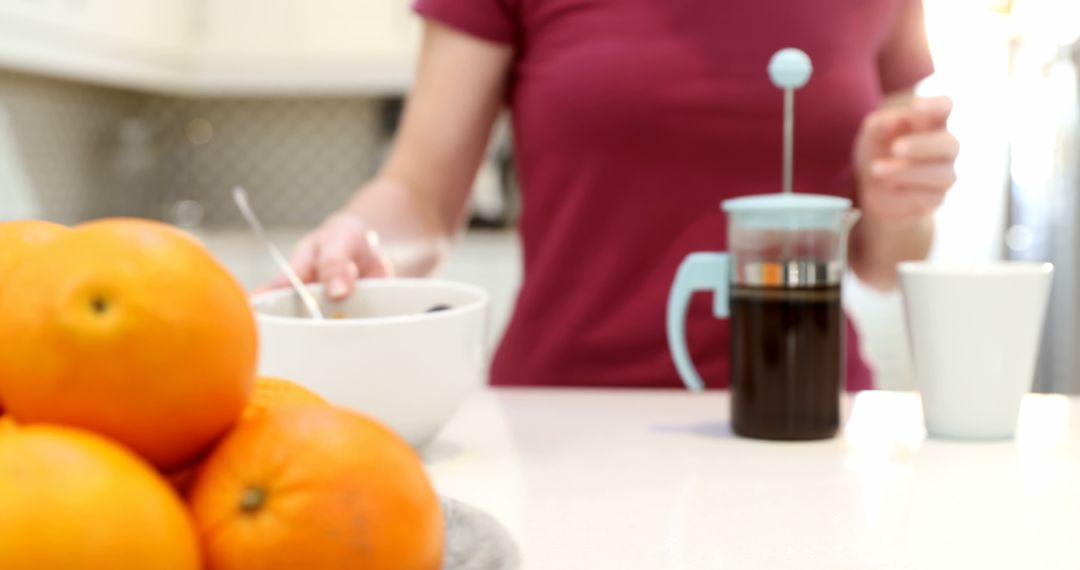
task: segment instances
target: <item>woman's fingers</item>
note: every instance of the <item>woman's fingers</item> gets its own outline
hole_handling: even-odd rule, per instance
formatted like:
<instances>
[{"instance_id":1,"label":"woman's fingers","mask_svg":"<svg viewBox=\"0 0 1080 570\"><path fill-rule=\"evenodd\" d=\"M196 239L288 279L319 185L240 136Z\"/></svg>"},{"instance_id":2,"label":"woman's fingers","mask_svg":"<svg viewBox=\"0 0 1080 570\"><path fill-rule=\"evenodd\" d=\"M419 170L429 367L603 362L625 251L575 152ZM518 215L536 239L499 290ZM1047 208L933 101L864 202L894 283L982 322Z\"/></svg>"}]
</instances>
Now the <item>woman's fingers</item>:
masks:
<instances>
[{"instance_id":1,"label":"woman's fingers","mask_svg":"<svg viewBox=\"0 0 1080 570\"><path fill-rule=\"evenodd\" d=\"M908 202L914 215L920 216L932 213L941 205L944 200L946 191L928 190L913 187L911 188L901 188L898 192L906 193Z\"/></svg>"},{"instance_id":2,"label":"woman's fingers","mask_svg":"<svg viewBox=\"0 0 1080 570\"><path fill-rule=\"evenodd\" d=\"M882 108L869 115L863 125L863 134L871 140L883 145L889 142L894 142L907 133L924 133L938 131L947 132L945 127L952 110L952 101L947 97L916 98L909 105Z\"/></svg>"},{"instance_id":3,"label":"woman's fingers","mask_svg":"<svg viewBox=\"0 0 1080 570\"><path fill-rule=\"evenodd\" d=\"M327 219L321 227L301 240L295 248L289 262L303 282L321 282L327 295L334 300L340 300L351 294L355 287L356 280L362 277L388 277L392 275L392 267L387 257L381 252L377 235L356 217L346 214L337 214ZM278 275L266 285L264 289L285 287L290 284L284 275Z\"/></svg>"},{"instance_id":4,"label":"woman's fingers","mask_svg":"<svg viewBox=\"0 0 1080 570\"><path fill-rule=\"evenodd\" d=\"M912 113L912 121L915 128L919 130L931 130L944 128L953 108L952 99L946 96L914 98L910 106Z\"/></svg>"},{"instance_id":5,"label":"woman's fingers","mask_svg":"<svg viewBox=\"0 0 1080 570\"><path fill-rule=\"evenodd\" d=\"M345 224L330 225L320 235L316 268L318 281L324 285L326 293L331 299L338 300L346 297L353 291L355 281L360 277L359 267L365 263L367 248L363 231Z\"/></svg>"},{"instance_id":6,"label":"woman's fingers","mask_svg":"<svg viewBox=\"0 0 1080 570\"><path fill-rule=\"evenodd\" d=\"M287 287L289 285L288 280L282 273L278 273L268 282L262 286L254 290L254 293L260 293L265 291Z\"/></svg>"},{"instance_id":7,"label":"woman's fingers","mask_svg":"<svg viewBox=\"0 0 1080 570\"><path fill-rule=\"evenodd\" d=\"M911 131L911 120L912 110L905 108L885 108L875 111L866 118L862 126L862 130L859 137L861 144L869 149L870 158L887 155L889 151L889 145L903 133Z\"/></svg>"},{"instance_id":8,"label":"woman's fingers","mask_svg":"<svg viewBox=\"0 0 1080 570\"><path fill-rule=\"evenodd\" d=\"M372 278L386 278L393 277L393 267L386 255L379 252L376 252L369 256L369 262L362 276Z\"/></svg>"},{"instance_id":9,"label":"woman's fingers","mask_svg":"<svg viewBox=\"0 0 1080 570\"><path fill-rule=\"evenodd\" d=\"M289 263L302 282L311 282L315 280L316 276L316 260L318 253L318 243L314 235L308 235L299 242L290 256ZM280 279L283 287L288 284L288 280L284 275L280 275L275 280Z\"/></svg>"},{"instance_id":10,"label":"woman's fingers","mask_svg":"<svg viewBox=\"0 0 1080 570\"><path fill-rule=\"evenodd\" d=\"M315 267L315 260L317 253L317 243L312 235L308 235L296 245L289 259L289 264L303 282L313 282L316 276ZM255 290L255 293L273 289L284 288L290 286L288 278L282 273L278 273L266 284Z\"/></svg>"},{"instance_id":11,"label":"woman's fingers","mask_svg":"<svg viewBox=\"0 0 1080 570\"><path fill-rule=\"evenodd\" d=\"M959 153L959 142L951 133L943 129L915 132L899 137L892 143L891 151L894 157L912 160L931 161L954 161Z\"/></svg>"},{"instance_id":12,"label":"woman's fingers","mask_svg":"<svg viewBox=\"0 0 1080 570\"><path fill-rule=\"evenodd\" d=\"M905 105L883 108L868 116L856 144L855 160L861 182L859 193L861 209L879 219L901 221L929 215L942 203L947 192L957 180L954 164L959 152L959 142L947 129L947 122L952 110L952 102L948 97L915 98Z\"/></svg>"},{"instance_id":13,"label":"woman's fingers","mask_svg":"<svg viewBox=\"0 0 1080 570\"><path fill-rule=\"evenodd\" d=\"M875 160L871 166L871 171L876 180L900 187L908 186L932 190L946 190L952 186L957 179L952 160L931 162L915 161L903 158L890 158Z\"/></svg>"},{"instance_id":14,"label":"woman's fingers","mask_svg":"<svg viewBox=\"0 0 1080 570\"><path fill-rule=\"evenodd\" d=\"M890 220L905 220L924 216L932 213L942 204L947 193L946 190L929 189L903 185L885 186L879 190L880 195L878 199L882 207L877 208L879 217Z\"/></svg>"},{"instance_id":15,"label":"woman's fingers","mask_svg":"<svg viewBox=\"0 0 1080 570\"><path fill-rule=\"evenodd\" d=\"M384 278L393 276L392 266L388 258L383 252L378 234L372 230L366 230L364 236L364 240L366 247L366 253L358 266L361 277L372 278Z\"/></svg>"}]
</instances>

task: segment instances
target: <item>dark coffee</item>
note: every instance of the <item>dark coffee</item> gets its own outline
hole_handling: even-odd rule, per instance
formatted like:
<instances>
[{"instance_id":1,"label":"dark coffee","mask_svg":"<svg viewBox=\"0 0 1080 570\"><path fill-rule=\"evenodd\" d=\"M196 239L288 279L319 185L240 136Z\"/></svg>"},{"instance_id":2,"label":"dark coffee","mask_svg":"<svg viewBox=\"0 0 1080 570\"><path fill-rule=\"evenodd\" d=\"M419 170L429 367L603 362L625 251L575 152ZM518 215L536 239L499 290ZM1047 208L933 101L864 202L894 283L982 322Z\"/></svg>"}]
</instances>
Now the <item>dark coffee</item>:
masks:
<instances>
[{"instance_id":1,"label":"dark coffee","mask_svg":"<svg viewBox=\"0 0 1080 570\"><path fill-rule=\"evenodd\" d=\"M735 433L748 437L781 440L823 439L835 436L840 426L840 395L845 374L844 362L845 325L839 285L826 287L788 288L736 287L732 289L730 310L732 423Z\"/></svg>"}]
</instances>

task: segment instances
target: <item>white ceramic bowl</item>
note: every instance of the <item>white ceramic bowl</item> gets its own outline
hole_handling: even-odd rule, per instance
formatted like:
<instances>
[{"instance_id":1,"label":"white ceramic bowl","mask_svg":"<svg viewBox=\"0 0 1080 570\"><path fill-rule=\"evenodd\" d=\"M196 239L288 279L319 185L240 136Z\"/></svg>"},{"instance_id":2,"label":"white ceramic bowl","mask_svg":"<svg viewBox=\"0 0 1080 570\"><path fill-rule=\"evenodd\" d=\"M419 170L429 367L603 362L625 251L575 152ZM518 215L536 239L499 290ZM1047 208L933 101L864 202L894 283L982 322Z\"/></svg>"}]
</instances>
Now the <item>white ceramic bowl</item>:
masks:
<instances>
[{"instance_id":1,"label":"white ceramic bowl","mask_svg":"<svg viewBox=\"0 0 1080 570\"><path fill-rule=\"evenodd\" d=\"M293 379L338 405L364 412L386 423L417 448L431 440L469 394L484 383L487 361L486 344L488 297L484 291L471 285L431 279L381 279L358 281L355 293L342 303L327 302L319 285L309 286L322 303L326 314L343 318L320 321L308 319L298 296L290 289L265 292L251 298L260 333L259 374ZM440 305L450 307L433 313L427 310Z\"/></svg>"}]
</instances>

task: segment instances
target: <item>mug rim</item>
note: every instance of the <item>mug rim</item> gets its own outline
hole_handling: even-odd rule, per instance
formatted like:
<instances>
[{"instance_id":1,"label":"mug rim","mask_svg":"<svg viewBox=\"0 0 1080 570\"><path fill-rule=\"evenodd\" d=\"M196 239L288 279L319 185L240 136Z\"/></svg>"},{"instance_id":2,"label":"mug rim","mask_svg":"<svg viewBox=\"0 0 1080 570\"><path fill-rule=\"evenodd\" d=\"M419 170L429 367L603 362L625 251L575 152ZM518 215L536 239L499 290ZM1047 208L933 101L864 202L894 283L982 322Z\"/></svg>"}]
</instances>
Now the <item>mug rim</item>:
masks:
<instances>
[{"instance_id":1,"label":"mug rim","mask_svg":"<svg viewBox=\"0 0 1080 570\"><path fill-rule=\"evenodd\" d=\"M983 262L963 262L957 263L922 261L912 261L900 262L897 266L898 273L902 275L939 276L959 277L974 276L1044 275L1053 273L1054 267L1052 263L1046 262L1015 260L999 260Z\"/></svg>"},{"instance_id":2,"label":"mug rim","mask_svg":"<svg viewBox=\"0 0 1080 570\"><path fill-rule=\"evenodd\" d=\"M287 287L266 291L250 296L249 303L257 321L289 326L306 327L358 327L428 321L451 318L486 308L490 300L488 293L480 287L471 284L441 279L425 278L392 278L359 279L354 284L356 290L367 289L387 289L394 288L454 290L473 295L475 299L459 306L437 312L382 316L316 320L309 317L293 317L269 314L260 311L260 304L264 304L270 299L275 299L296 294L291 288ZM317 283L309 283L305 286L314 294L321 294L324 285Z\"/></svg>"}]
</instances>

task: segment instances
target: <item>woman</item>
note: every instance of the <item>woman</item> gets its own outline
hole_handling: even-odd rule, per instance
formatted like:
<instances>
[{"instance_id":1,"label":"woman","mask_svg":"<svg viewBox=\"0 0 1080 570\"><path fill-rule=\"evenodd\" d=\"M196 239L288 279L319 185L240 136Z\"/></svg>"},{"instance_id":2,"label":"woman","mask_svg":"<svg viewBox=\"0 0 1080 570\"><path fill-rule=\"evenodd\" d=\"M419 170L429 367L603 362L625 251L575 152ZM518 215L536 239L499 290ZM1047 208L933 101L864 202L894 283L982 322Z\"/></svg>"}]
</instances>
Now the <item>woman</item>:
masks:
<instances>
[{"instance_id":1,"label":"woman","mask_svg":"<svg viewBox=\"0 0 1080 570\"><path fill-rule=\"evenodd\" d=\"M923 27L921 0L710 2L699 0L419 0L415 8L427 20L418 74L393 151L377 177L298 245L291 261L304 279L323 282L332 297L346 296L357 277L426 274L437 264L466 215L470 187L500 106L507 103L513 115L515 155L524 202L520 225L524 251L524 279L513 317L492 366L491 381L497 385L681 386L665 346L664 302L678 263L689 251L725 249L726 223L717 203L733 196L774 192L780 188L782 97L765 72L770 56L781 47L799 47L811 56L816 70L809 84L798 92L795 191L852 196L864 215L851 234L850 265L860 278L878 288L894 287L896 262L925 257L933 237L931 215L953 182L957 142L944 127L952 106L946 98L914 99L911 87L933 70ZM727 323L711 318L708 299L697 299L687 320L690 349L710 387L727 385ZM870 374L849 334L848 389L871 387ZM389 259L388 250L412 252Z\"/></svg>"}]
</instances>

